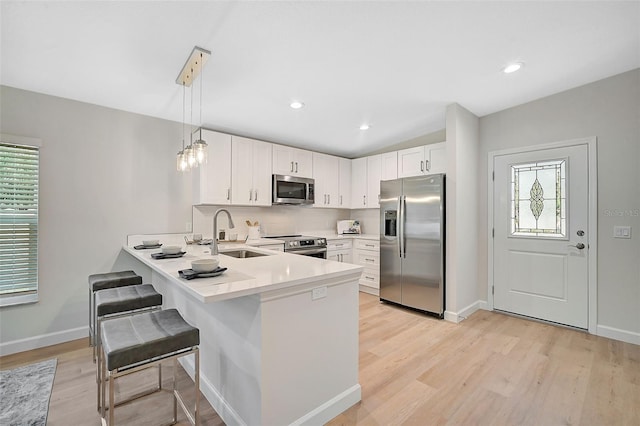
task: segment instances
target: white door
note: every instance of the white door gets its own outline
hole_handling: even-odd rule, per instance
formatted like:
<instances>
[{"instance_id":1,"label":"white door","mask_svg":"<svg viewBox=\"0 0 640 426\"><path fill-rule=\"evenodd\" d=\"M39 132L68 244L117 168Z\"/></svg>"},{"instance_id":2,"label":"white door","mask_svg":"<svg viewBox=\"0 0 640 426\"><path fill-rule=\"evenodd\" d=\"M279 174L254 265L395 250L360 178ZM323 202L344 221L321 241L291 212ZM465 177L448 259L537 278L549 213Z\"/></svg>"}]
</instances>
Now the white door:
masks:
<instances>
[{"instance_id":1,"label":"white door","mask_svg":"<svg viewBox=\"0 0 640 426\"><path fill-rule=\"evenodd\" d=\"M581 328L588 328L588 261L589 239L588 232L588 149L587 144L494 156L494 163L494 308L510 312Z\"/></svg>"}]
</instances>

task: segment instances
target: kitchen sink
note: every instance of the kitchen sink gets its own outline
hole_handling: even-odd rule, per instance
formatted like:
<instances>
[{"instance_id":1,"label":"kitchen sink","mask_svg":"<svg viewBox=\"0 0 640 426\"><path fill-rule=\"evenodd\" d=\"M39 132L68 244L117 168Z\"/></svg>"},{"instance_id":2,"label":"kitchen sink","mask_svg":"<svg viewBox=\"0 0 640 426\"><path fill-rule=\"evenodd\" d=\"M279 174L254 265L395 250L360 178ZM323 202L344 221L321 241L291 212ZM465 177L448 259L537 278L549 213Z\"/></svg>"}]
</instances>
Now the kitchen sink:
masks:
<instances>
[{"instance_id":1,"label":"kitchen sink","mask_svg":"<svg viewBox=\"0 0 640 426\"><path fill-rule=\"evenodd\" d=\"M234 250L232 251L220 251L220 254L236 258L252 258L256 257L269 256L269 254L266 254L254 251L248 250Z\"/></svg>"}]
</instances>

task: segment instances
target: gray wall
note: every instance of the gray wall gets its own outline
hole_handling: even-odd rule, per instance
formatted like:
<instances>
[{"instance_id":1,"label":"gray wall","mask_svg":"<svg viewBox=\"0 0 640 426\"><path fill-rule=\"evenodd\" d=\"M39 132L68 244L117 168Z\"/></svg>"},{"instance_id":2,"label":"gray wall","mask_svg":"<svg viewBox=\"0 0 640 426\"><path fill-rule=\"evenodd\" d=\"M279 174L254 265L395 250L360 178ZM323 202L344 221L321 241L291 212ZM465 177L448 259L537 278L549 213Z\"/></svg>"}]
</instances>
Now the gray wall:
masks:
<instances>
[{"instance_id":1,"label":"gray wall","mask_svg":"<svg viewBox=\"0 0 640 426\"><path fill-rule=\"evenodd\" d=\"M175 171L175 157L181 142L181 124L2 86L0 90L1 109L0 128L1 133L37 138L42 140L40 181L39 272L39 302L34 304L0 308L0 328L1 342L32 338L46 334L74 330L76 334L86 327L88 314L87 297L87 276L93 273L134 266L119 250L129 233L183 232L191 217L191 175L182 175Z\"/></svg>"},{"instance_id":2,"label":"gray wall","mask_svg":"<svg viewBox=\"0 0 640 426\"><path fill-rule=\"evenodd\" d=\"M597 137L598 183L598 320L598 325L640 334L640 218L638 214L640 204L640 70L635 70L480 118L479 221L479 273L478 294L480 299L487 300L487 160L489 151L540 144L593 136ZM632 239L626 240L612 238L614 225L632 225Z\"/></svg>"}]
</instances>

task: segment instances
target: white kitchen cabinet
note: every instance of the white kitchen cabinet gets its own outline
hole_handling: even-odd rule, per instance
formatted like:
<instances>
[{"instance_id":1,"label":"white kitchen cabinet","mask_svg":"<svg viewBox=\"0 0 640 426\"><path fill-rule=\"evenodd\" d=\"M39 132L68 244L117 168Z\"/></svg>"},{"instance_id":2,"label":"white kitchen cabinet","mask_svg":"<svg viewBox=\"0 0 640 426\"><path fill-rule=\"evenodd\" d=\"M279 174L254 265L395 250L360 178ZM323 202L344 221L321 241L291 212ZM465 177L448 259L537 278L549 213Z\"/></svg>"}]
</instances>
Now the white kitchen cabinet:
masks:
<instances>
[{"instance_id":1,"label":"white kitchen cabinet","mask_svg":"<svg viewBox=\"0 0 640 426\"><path fill-rule=\"evenodd\" d=\"M379 241L367 239L354 238L353 263L363 266L364 268L359 281L361 291L377 295L379 295L380 257Z\"/></svg>"},{"instance_id":2,"label":"white kitchen cabinet","mask_svg":"<svg viewBox=\"0 0 640 426\"><path fill-rule=\"evenodd\" d=\"M242 137L233 136L231 157L232 183L231 198L232 204L237 205L271 206L272 149L272 144L265 142Z\"/></svg>"},{"instance_id":3,"label":"white kitchen cabinet","mask_svg":"<svg viewBox=\"0 0 640 426\"><path fill-rule=\"evenodd\" d=\"M368 187L367 182L367 157L362 158L354 159L351 163L352 168L351 183L352 181L351 192L351 208L356 209L367 208L367 191Z\"/></svg>"},{"instance_id":4,"label":"white kitchen cabinet","mask_svg":"<svg viewBox=\"0 0 640 426\"><path fill-rule=\"evenodd\" d=\"M349 239L340 238L338 239L327 239L327 260L333 260L339 262L352 263L352 241Z\"/></svg>"},{"instance_id":5,"label":"white kitchen cabinet","mask_svg":"<svg viewBox=\"0 0 640 426\"><path fill-rule=\"evenodd\" d=\"M209 158L206 164L202 164L196 169L192 170L193 180L193 204L204 204L227 205L231 203L231 171L232 139L231 135L221 133L203 129L202 132L202 137L208 145Z\"/></svg>"},{"instance_id":6,"label":"white kitchen cabinet","mask_svg":"<svg viewBox=\"0 0 640 426\"><path fill-rule=\"evenodd\" d=\"M398 178L398 168L397 151L381 154L381 180L393 180Z\"/></svg>"},{"instance_id":7,"label":"white kitchen cabinet","mask_svg":"<svg viewBox=\"0 0 640 426\"><path fill-rule=\"evenodd\" d=\"M313 177L313 152L281 145L274 144L272 149L273 151L273 162L272 166L273 170L273 174L290 175L309 178Z\"/></svg>"},{"instance_id":8,"label":"white kitchen cabinet","mask_svg":"<svg viewBox=\"0 0 640 426\"><path fill-rule=\"evenodd\" d=\"M329 208L334 208L339 207L339 200L340 178L339 174L340 166L339 158L334 156L313 152L313 177L315 181L315 200L314 207Z\"/></svg>"},{"instance_id":9,"label":"white kitchen cabinet","mask_svg":"<svg viewBox=\"0 0 640 426\"><path fill-rule=\"evenodd\" d=\"M340 208L351 208L351 183L352 167L351 160L344 158L339 158L339 197L338 204Z\"/></svg>"},{"instance_id":10,"label":"white kitchen cabinet","mask_svg":"<svg viewBox=\"0 0 640 426\"><path fill-rule=\"evenodd\" d=\"M367 156L367 208L379 208L380 182L382 178L382 155Z\"/></svg>"},{"instance_id":11,"label":"white kitchen cabinet","mask_svg":"<svg viewBox=\"0 0 640 426\"><path fill-rule=\"evenodd\" d=\"M446 173L446 142L432 144L398 151L397 171L399 178L424 175L429 174Z\"/></svg>"}]
</instances>

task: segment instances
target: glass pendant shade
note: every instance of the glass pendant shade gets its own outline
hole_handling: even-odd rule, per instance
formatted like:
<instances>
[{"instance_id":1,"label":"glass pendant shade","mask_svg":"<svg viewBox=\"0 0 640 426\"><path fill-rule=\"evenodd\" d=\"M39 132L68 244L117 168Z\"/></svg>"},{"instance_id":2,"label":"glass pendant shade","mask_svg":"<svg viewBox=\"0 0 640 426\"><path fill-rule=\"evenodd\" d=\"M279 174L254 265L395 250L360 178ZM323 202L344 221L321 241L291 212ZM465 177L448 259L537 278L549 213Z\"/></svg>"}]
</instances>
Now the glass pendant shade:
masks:
<instances>
[{"instance_id":1,"label":"glass pendant shade","mask_svg":"<svg viewBox=\"0 0 640 426\"><path fill-rule=\"evenodd\" d=\"M180 151L177 155L177 171L183 172L188 170L189 169L188 164L188 162L185 155L184 156L184 151Z\"/></svg>"},{"instance_id":2,"label":"glass pendant shade","mask_svg":"<svg viewBox=\"0 0 640 426\"><path fill-rule=\"evenodd\" d=\"M198 164L207 164L207 156L208 146L206 142L200 138L193 143L193 147L195 159Z\"/></svg>"},{"instance_id":3,"label":"glass pendant shade","mask_svg":"<svg viewBox=\"0 0 640 426\"><path fill-rule=\"evenodd\" d=\"M190 144L184 149L184 153L185 159L190 170L193 167L197 167L197 163L193 147L194 146Z\"/></svg>"}]
</instances>

